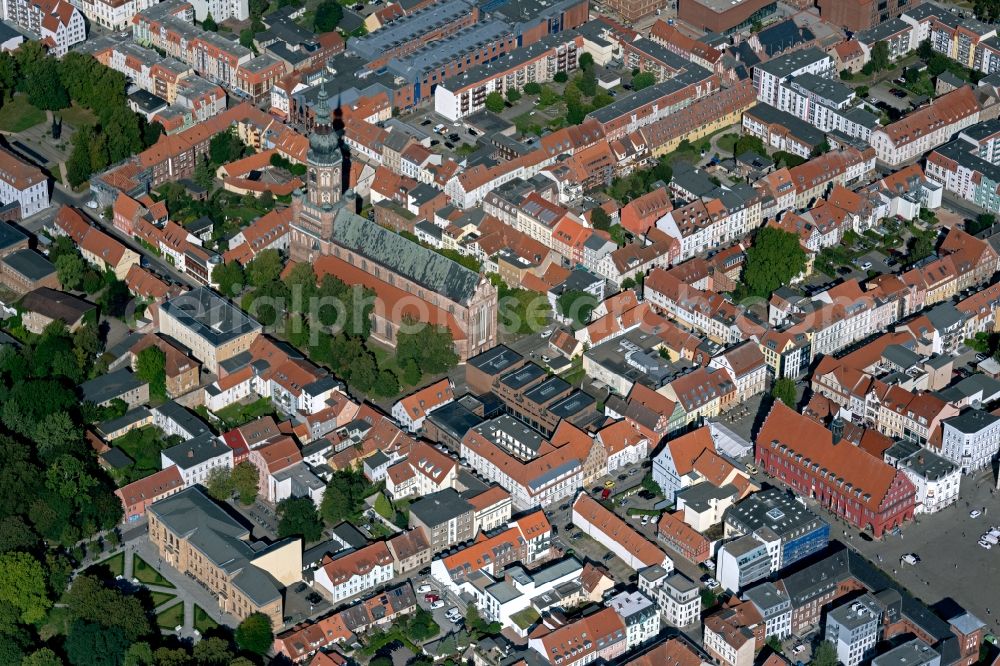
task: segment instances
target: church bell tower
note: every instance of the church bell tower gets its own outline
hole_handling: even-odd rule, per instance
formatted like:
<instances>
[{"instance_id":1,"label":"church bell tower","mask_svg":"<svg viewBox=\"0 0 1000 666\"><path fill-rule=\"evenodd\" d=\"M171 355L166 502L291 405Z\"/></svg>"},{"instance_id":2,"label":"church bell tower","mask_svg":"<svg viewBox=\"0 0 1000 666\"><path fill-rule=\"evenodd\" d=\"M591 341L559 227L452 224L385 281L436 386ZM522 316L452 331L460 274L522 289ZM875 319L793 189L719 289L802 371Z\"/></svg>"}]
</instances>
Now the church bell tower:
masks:
<instances>
[{"instance_id":1,"label":"church bell tower","mask_svg":"<svg viewBox=\"0 0 1000 666\"><path fill-rule=\"evenodd\" d=\"M308 179L307 188L309 203L318 208L335 205L341 200L343 157L339 143L339 137L334 128L331 118L328 93L321 86L315 107L315 121L313 131L310 137L307 158Z\"/></svg>"}]
</instances>

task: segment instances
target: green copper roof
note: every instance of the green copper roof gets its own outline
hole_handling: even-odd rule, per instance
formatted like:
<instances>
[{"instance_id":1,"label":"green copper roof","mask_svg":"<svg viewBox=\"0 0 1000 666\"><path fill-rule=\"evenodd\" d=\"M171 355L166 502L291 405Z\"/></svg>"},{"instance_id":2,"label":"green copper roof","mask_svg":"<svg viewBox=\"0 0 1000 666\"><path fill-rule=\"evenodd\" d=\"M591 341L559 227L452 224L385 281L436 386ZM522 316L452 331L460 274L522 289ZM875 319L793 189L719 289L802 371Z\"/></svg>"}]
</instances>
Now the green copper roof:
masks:
<instances>
[{"instance_id":1,"label":"green copper roof","mask_svg":"<svg viewBox=\"0 0 1000 666\"><path fill-rule=\"evenodd\" d=\"M338 211L334 226L333 241L342 246L370 259L379 264L394 270L402 276L458 303L467 303L474 293L479 279L478 274L440 254L411 241L343 208Z\"/></svg>"}]
</instances>

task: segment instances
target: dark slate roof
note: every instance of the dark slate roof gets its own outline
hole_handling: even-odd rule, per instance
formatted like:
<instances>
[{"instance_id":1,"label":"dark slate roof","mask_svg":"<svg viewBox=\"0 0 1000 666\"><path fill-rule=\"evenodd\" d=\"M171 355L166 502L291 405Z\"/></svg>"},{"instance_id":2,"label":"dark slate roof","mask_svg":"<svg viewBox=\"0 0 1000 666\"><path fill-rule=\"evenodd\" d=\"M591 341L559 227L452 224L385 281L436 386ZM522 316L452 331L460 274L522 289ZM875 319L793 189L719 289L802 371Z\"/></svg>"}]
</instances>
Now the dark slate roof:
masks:
<instances>
[{"instance_id":1,"label":"dark slate roof","mask_svg":"<svg viewBox=\"0 0 1000 666\"><path fill-rule=\"evenodd\" d=\"M427 526L433 528L474 510L473 506L462 498L457 491L452 488L445 489L425 496L413 503L409 507L410 514Z\"/></svg>"},{"instance_id":2,"label":"dark slate roof","mask_svg":"<svg viewBox=\"0 0 1000 666\"><path fill-rule=\"evenodd\" d=\"M126 369L122 369L95 378L80 385L80 389L84 400L98 404L105 402L146 384L130 371Z\"/></svg>"},{"instance_id":3,"label":"dark slate roof","mask_svg":"<svg viewBox=\"0 0 1000 666\"><path fill-rule=\"evenodd\" d=\"M254 330L261 330L260 325L234 305L207 287L201 287L164 302L160 307L162 312L167 312L182 324L214 346L218 346Z\"/></svg>"},{"instance_id":4,"label":"dark slate roof","mask_svg":"<svg viewBox=\"0 0 1000 666\"><path fill-rule=\"evenodd\" d=\"M799 27L791 18L769 27L759 32L757 36L768 56L773 56L798 44L810 41L815 38L812 32L804 27Z\"/></svg>"},{"instance_id":5,"label":"dark slate roof","mask_svg":"<svg viewBox=\"0 0 1000 666\"><path fill-rule=\"evenodd\" d=\"M426 248L342 208L338 211L334 226L333 239L336 243L398 273L404 277L442 295L457 303L466 303L473 295L479 280L478 274L432 250Z\"/></svg>"},{"instance_id":6,"label":"dark slate roof","mask_svg":"<svg viewBox=\"0 0 1000 666\"><path fill-rule=\"evenodd\" d=\"M28 236L17 228L5 221L0 221L0 249L6 248L21 242L27 240Z\"/></svg>"},{"instance_id":7,"label":"dark slate roof","mask_svg":"<svg viewBox=\"0 0 1000 666\"><path fill-rule=\"evenodd\" d=\"M30 280L37 281L55 272L55 268L51 262L46 258L33 249L23 249L12 253L3 259L4 263L17 273L24 276Z\"/></svg>"}]
</instances>

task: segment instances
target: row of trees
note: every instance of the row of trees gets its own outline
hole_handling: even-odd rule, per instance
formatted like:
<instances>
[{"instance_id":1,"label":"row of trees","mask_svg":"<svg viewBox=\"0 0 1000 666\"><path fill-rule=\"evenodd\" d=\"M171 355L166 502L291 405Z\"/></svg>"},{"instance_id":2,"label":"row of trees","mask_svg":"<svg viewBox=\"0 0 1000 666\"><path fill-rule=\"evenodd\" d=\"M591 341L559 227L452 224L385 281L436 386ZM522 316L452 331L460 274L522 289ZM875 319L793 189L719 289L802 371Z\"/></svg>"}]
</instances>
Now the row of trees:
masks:
<instances>
[{"instance_id":1,"label":"row of trees","mask_svg":"<svg viewBox=\"0 0 1000 666\"><path fill-rule=\"evenodd\" d=\"M74 187L86 181L91 174L142 150L156 141L162 131L160 124L150 124L129 109L126 94L126 80L123 74L106 67L89 55L72 52L58 59L47 54L38 42L27 42L13 54L0 52L0 86L4 100L15 91L26 94L30 103L39 109L57 112L74 104L89 110L95 115L95 123L77 128L73 140L73 148L67 163L67 177Z\"/></svg>"},{"instance_id":2,"label":"row of trees","mask_svg":"<svg viewBox=\"0 0 1000 666\"><path fill-rule=\"evenodd\" d=\"M241 305L263 324L279 331L293 345L307 351L311 359L326 366L360 392L382 397L390 397L398 394L402 386L416 386L424 376L445 372L457 363L452 336L447 327L425 326L417 332L402 331L398 334L395 357L380 359L368 342L375 299L373 292L358 285L348 285L333 275L326 275L319 281L311 264L300 263L294 266L282 277L283 261L277 250L265 250L257 255L245 268L234 262L217 268L215 274L221 292L228 296L241 298Z\"/></svg>"}]
</instances>

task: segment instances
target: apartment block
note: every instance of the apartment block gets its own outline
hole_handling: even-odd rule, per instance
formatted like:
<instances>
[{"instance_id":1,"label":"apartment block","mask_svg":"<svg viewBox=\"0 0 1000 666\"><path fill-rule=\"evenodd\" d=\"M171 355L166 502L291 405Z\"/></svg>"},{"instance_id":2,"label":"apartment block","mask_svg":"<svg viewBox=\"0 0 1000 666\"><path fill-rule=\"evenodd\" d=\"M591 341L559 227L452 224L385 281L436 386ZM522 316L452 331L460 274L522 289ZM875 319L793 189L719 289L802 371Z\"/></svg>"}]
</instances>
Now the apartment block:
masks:
<instances>
[{"instance_id":1,"label":"apartment block","mask_svg":"<svg viewBox=\"0 0 1000 666\"><path fill-rule=\"evenodd\" d=\"M39 37L43 45L56 57L60 57L66 53L70 47L87 39L84 16L79 9L66 0L6 0L0 6L3 19Z\"/></svg>"}]
</instances>

